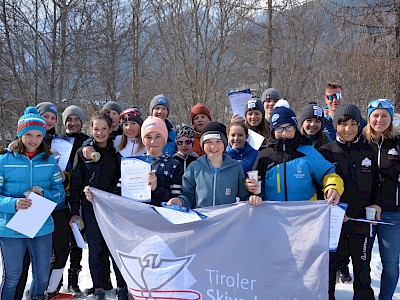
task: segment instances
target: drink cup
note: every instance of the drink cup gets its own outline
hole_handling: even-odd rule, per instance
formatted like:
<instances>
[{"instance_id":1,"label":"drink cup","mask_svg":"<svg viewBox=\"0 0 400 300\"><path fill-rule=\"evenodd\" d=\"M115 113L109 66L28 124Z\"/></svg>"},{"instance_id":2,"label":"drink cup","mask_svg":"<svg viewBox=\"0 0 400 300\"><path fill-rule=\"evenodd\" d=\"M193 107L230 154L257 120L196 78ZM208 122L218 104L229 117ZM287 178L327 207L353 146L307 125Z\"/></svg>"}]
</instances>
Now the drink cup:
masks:
<instances>
[{"instance_id":1,"label":"drink cup","mask_svg":"<svg viewBox=\"0 0 400 300\"><path fill-rule=\"evenodd\" d=\"M254 171L249 171L247 172L249 180L250 179L256 179L258 182L258 170L252 170Z\"/></svg>"},{"instance_id":2,"label":"drink cup","mask_svg":"<svg viewBox=\"0 0 400 300\"><path fill-rule=\"evenodd\" d=\"M366 210L366 218L370 220L375 220L376 210L375 208L371 207L367 207L365 208Z\"/></svg>"},{"instance_id":3,"label":"drink cup","mask_svg":"<svg viewBox=\"0 0 400 300\"><path fill-rule=\"evenodd\" d=\"M257 189L256 194L261 194L261 187L262 181L260 180L258 181L258 185Z\"/></svg>"}]
</instances>

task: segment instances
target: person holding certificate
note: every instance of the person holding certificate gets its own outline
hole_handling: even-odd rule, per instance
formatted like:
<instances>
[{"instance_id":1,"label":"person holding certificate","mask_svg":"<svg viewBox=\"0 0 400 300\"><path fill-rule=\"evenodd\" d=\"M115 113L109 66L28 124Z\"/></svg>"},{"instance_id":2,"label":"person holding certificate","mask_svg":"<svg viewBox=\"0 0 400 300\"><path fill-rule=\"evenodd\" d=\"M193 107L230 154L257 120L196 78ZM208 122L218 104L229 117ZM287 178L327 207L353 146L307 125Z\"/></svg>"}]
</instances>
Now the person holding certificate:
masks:
<instances>
[{"instance_id":1,"label":"person holding certificate","mask_svg":"<svg viewBox=\"0 0 400 300\"><path fill-rule=\"evenodd\" d=\"M151 116L146 119L142 125L141 132L142 140L147 150L147 155L151 158L152 170L148 175L147 182L151 189L151 205L160 206L162 202L166 202L171 198L181 194L182 184L183 166L176 160L171 157L167 154L163 154L163 149L167 142L168 138L168 130L165 122L161 118Z\"/></svg>"},{"instance_id":2,"label":"person holding certificate","mask_svg":"<svg viewBox=\"0 0 400 300\"><path fill-rule=\"evenodd\" d=\"M0 225L0 245L4 268L2 282L0 283L1 299L14 299L19 281L22 273L24 256L27 248L32 262L32 281L28 295L31 299L48 299L45 293L48 284L52 249L52 233L54 229L53 219L49 216L34 238L30 238L5 226L18 211L28 209L35 204L25 196L32 191L58 204L64 201L65 193L59 168L47 145L44 141L46 134L46 124L44 120L38 113L37 109L29 106L18 122L17 139L0 157Z\"/></svg>"}]
</instances>

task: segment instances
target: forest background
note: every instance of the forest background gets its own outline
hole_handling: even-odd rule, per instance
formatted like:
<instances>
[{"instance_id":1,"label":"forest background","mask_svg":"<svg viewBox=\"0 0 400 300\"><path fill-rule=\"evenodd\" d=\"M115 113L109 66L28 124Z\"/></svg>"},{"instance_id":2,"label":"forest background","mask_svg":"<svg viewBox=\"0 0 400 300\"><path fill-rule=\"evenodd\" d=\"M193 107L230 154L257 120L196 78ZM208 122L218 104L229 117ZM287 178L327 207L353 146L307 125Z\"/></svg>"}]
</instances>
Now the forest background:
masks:
<instances>
[{"instance_id":1,"label":"forest background","mask_svg":"<svg viewBox=\"0 0 400 300\"><path fill-rule=\"evenodd\" d=\"M326 81L338 81L342 85L346 101L358 104L365 113L367 102L377 98L389 98L397 104L400 98L400 0L219 0L159 0L2 0L0 4L0 140L3 147L14 138L18 119L26 106L48 101L55 103L61 112L66 107L73 104L83 107L87 118L107 101L118 101L124 109L135 104L147 115L149 102L155 94L164 93L172 100L170 119L177 125L189 122L189 112L194 103L203 102L211 109L214 119L225 123L229 122L231 111L226 92L249 87L256 96L269 87L277 87L297 112L310 101L315 101L322 105ZM60 117L57 132L62 132Z\"/></svg>"}]
</instances>

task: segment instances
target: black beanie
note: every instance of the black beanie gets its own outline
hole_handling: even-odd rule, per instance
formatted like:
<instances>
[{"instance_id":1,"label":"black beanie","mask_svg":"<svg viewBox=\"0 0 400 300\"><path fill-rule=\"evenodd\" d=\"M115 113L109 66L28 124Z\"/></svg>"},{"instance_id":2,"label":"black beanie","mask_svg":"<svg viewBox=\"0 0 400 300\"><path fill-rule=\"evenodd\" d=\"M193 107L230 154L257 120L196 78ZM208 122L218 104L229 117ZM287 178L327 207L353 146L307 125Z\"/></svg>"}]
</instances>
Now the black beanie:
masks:
<instances>
[{"instance_id":1,"label":"black beanie","mask_svg":"<svg viewBox=\"0 0 400 300\"><path fill-rule=\"evenodd\" d=\"M352 117L358 124L360 124L362 119L360 110L357 106L353 104L346 103L344 104L339 105L335 112L333 120L333 125L335 129L336 129L339 118L343 116L344 115L348 115Z\"/></svg>"},{"instance_id":2,"label":"black beanie","mask_svg":"<svg viewBox=\"0 0 400 300\"><path fill-rule=\"evenodd\" d=\"M247 112L253 110L257 110L261 112L264 117L265 113L264 106L260 99L256 98L253 98L249 100L245 103L244 110L245 116Z\"/></svg>"},{"instance_id":3,"label":"black beanie","mask_svg":"<svg viewBox=\"0 0 400 300\"><path fill-rule=\"evenodd\" d=\"M216 122L210 122L209 124L205 125L202 129L200 140L200 144L202 149L204 149L203 145L206 140L213 138L217 138L222 140L226 149L228 143L227 139L226 126L223 124Z\"/></svg>"},{"instance_id":4,"label":"black beanie","mask_svg":"<svg viewBox=\"0 0 400 300\"><path fill-rule=\"evenodd\" d=\"M309 119L314 118L321 121L323 124L324 120L324 113L322 108L316 104L308 104L308 105L304 107L304 108L301 112L298 119L299 123L299 127L301 127L303 123L306 119Z\"/></svg>"}]
</instances>

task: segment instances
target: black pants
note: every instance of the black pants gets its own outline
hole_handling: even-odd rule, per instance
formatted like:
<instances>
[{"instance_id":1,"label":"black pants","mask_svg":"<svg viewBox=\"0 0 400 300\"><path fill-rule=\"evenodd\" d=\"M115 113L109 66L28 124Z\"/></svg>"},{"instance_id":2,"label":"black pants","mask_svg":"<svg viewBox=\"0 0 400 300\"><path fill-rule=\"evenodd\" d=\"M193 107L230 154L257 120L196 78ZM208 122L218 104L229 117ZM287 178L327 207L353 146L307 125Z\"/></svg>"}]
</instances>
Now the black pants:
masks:
<instances>
[{"instance_id":1,"label":"black pants","mask_svg":"<svg viewBox=\"0 0 400 300\"><path fill-rule=\"evenodd\" d=\"M68 257L70 250L69 239L70 241L70 228L69 224L70 214L69 209L60 209L62 210L53 211L52 215L54 222L54 230L52 235L53 241L53 252L50 267L51 270L56 269L61 269L65 267Z\"/></svg>"},{"instance_id":2,"label":"black pants","mask_svg":"<svg viewBox=\"0 0 400 300\"><path fill-rule=\"evenodd\" d=\"M329 299L334 300L335 287L336 281L336 273L338 269L338 262L344 261L349 254L353 265L354 281L353 279L354 300L374 300L374 293L371 287L370 267L371 253L370 237L350 237L340 236L337 252L330 252L329 273Z\"/></svg>"},{"instance_id":3,"label":"black pants","mask_svg":"<svg viewBox=\"0 0 400 300\"><path fill-rule=\"evenodd\" d=\"M95 289L104 287L104 264L103 266L104 256L105 252L109 256L109 251L107 247L106 243L102 235L96 219L94 213L89 211L82 211L82 216L85 224L86 236L89 248L89 265L91 277L93 282L93 286ZM115 263L113 258L111 256L117 283L117 287L125 287L126 285L121 273Z\"/></svg>"}]
</instances>

